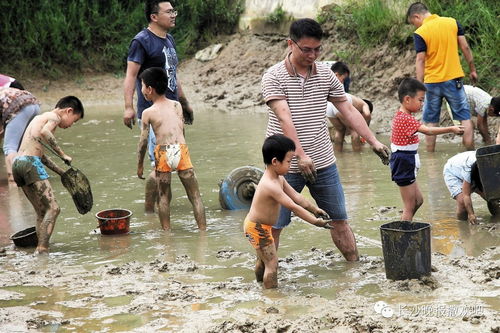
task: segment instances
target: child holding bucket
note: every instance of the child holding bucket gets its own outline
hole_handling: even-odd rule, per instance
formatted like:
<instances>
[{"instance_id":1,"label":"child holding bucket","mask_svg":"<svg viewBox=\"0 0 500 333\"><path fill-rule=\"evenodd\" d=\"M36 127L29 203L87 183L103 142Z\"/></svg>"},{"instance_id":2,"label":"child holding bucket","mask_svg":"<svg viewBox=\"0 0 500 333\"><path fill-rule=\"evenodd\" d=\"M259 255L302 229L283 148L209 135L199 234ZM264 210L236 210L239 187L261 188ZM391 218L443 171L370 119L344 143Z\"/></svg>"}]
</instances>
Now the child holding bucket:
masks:
<instances>
[{"instance_id":1,"label":"child holding bucket","mask_svg":"<svg viewBox=\"0 0 500 333\"><path fill-rule=\"evenodd\" d=\"M275 134L265 139L262 149L263 157L266 168L264 173L260 180L253 197L251 206L244 222L244 229L245 235L255 249L258 257L255 267L256 280L263 283L265 288L277 288L277 276L278 260L275 243L272 234L272 227L277 221L281 205L294 212L299 217L316 226L330 229L334 228L329 223L331 221L327 213L307 200L290 186L283 176L288 172L295 149L295 143L289 138L283 135Z\"/></svg>"},{"instance_id":2,"label":"child holding bucket","mask_svg":"<svg viewBox=\"0 0 500 333\"><path fill-rule=\"evenodd\" d=\"M150 125L155 133L157 143L154 150L156 180L158 191L158 207L161 226L165 230L170 230L171 173L176 170L193 207L195 219L200 230L206 230L206 222L205 211L201 197L198 184L184 136L184 121L181 103L165 98L165 92L168 88L168 76L164 69L157 67L145 69L139 76L142 82L142 93L147 100L153 102L152 106L142 112L142 127L137 152L138 159L137 174L140 179L144 179L143 174L144 169L143 162L147 147Z\"/></svg>"},{"instance_id":3,"label":"child holding bucket","mask_svg":"<svg viewBox=\"0 0 500 333\"><path fill-rule=\"evenodd\" d=\"M38 239L38 243L35 253L48 253L49 245L49 240L53 231L60 209L55 199L53 191L49 181L49 177L42 164L60 175L64 173L63 169L58 166L44 154L44 145L46 144L64 160L67 164L71 164L72 158L64 153L58 144L54 136L55 130L59 127L65 129L70 127L85 115L81 101L73 96L67 96L58 101L54 110L36 116L27 127L23 136L17 156L14 160L12 167L13 178L17 185L21 187L26 196L33 206L37 215L36 230Z\"/></svg>"},{"instance_id":4,"label":"child holding bucket","mask_svg":"<svg viewBox=\"0 0 500 333\"><path fill-rule=\"evenodd\" d=\"M429 127L422 124L412 115L420 111L423 105L425 96L426 88L420 81L412 78L404 78L398 88L398 97L401 104L392 121L391 146L391 151L390 166L392 179L399 187L404 206L401 221L411 221L416 212L423 203L423 197L417 184L416 179L416 175L420 165L419 156L417 152L419 141L418 132L428 135L435 135L448 133L463 134L464 130L464 126L436 127Z\"/></svg>"}]
</instances>

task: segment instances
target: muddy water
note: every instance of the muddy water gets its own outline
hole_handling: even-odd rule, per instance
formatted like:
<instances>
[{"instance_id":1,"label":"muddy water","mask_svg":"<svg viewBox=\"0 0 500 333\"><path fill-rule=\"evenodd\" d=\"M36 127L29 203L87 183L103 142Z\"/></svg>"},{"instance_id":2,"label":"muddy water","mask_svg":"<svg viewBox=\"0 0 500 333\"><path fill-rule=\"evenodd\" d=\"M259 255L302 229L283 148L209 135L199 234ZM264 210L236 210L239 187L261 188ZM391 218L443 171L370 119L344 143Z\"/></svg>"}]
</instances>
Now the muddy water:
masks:
<instances>
[{"instance_id":1,"label":"muddy water","mask_svg":"<svg viewBox=\"0 0 500 333\"><path fill-rule=\"evenodd\" d=\"M279 312L286 318L296 318L311 311L303 299L318 298L332 300L349 288L354 288L355 294L371 301L391 299L396 294L406 303L416 302L411 296L385 290L379 225L399 219L401 204L398 188L390 181L390 172L366 146L361 153L344 152L338 155L338 164L347 200L347 208L363 259L360 263L346 263L333 246L328 231L297 221L282 234L280 245L280 289L264 292L253 280L253 250L242 234L242 222L246 211L221 211L218 199L218 182L235 168L246 165L262 166L260 153L267 117L263 114L233 114L214 112L197 113L194 125L186 127L186 136L207 213L208 230L204 233L197 230L189 202L177 176L173 175L172 232L161 232L157 215L144 213L144 182L135 176L136 164L135 150L139 133L137 128L130 130L121 124L121 110L90 109L85 119L67 130L59 130L56 134L66 153L73 157L73 165L83 171L91 181L95 204L91 212L83 216L78 213L69 195L56 177L52 177L52 184L62 210L51 239L50 257L41 259L31 256L32 250L15 249L8 238L10 234L34 224L34 212L21 191L6 184L3 161L0 176L0 246L7 249L0 259L0 269L3 273L0 291L0 326L6 322L14 329L29 327L47 331L109 331L194 328L204 328L208 317L215 322L247 315L257 308L267 309L270 304L279 304ZM477 195L473 198L477 215L483 227L471 226L453 217L455 202L450 199L441 175L444 162L461 149L459 144L441 143L436 154L421 153L422 168L418 180L425 202L415 220L432 224L432 251L449 257L478 256L487 248L498 245L498 232L487 226L492 221L485 203ZM129 235L102 236L94 231L97 227L96 212L110 208L126 208L133 212ZM464 294L485 306L498 310L500 304L491 293L474 294ZM421 296L417 301L450 302L448 294ZM6 320L6 314L21 309L26 315L17 321ZM381 137L383 143L388 143L388 137ZM367 274L372 268L376 274Z\"/></svg>"}]
</instances>

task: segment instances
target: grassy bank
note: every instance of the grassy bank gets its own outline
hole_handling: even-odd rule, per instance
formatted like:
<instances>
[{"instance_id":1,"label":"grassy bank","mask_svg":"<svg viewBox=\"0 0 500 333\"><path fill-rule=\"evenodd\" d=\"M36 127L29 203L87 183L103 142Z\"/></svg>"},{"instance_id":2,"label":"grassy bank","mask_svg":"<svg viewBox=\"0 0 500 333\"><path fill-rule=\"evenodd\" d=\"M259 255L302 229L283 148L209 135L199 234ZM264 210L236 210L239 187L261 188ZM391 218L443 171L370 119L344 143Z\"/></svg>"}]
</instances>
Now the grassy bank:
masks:
<instances>
[{"instance_id":1,"label":"grassy bank","mask_svg":"<svg viewBox=\"0 0 500 333\"><path fill-rule=\"evenodd\" d=\"M58 78L68 73L77 73L85 70L114 72L124 70L128 46L133 36L148 24L144 15L144 2L136 0L52 0L26 1L15 0L0 2L0 11L2 15L0 22L0 51L3 60L0 64L0 73L35 73L54 78ZM186 0L184 1L171 1L178 11L177 26L172 32L177 41L177 49L181 58L192 53L205 44L215 35L232 31L236 26L243 7L243 0Z\"/></svg>"},{"instance_id":2,"label":"grassy bank","mask_svg":"<svg viewBox=\"0 0 500 333\"><path fill-rule=\"evenodd\" d=\"M335 31L341 37L348 39L355 38L356 42L364 49L369 48L375 48L388 42L391 46L406 48L413 43L412 35L415 28L407 24L405 16L408 6L415 1L379 0L372 0L358 1L352 0L345 2L342 6L333 5L329 7L319 15L318 20L323 23L332 22L335 26ZM429 0L424 1L432 13L457 19L465 29L466 37L472 50L480 80L480 84L484 89L498 93L499 81L498 74L500 67L498 57L500 53L500 27L497 22L500 14L500 8L497 2L490 0ZM462 56L462 64L467 76L468 66ZM356 59L356 54L351 54L352 59Z\"/></svg>"},{"instance_id":3,"label":"grassy bank","mask_svg":"<svg viewBox=\"0 0 500 333\"><path fill-rule=\"evenodd\" d=\"M143 12L143 1L135 0L26 0L0 1L2 16L0 23L0 51L3 60L0 64L0 73L29 75L36 74L55 79L70 73L74 75L83 71L120 72L124 71L128 46L132 37L148 24ZM340 6L332 5L317 17L321 23L334 24L334 33L341 38L353 40L352 53L371 48L376 49L384 43L402 49L411 48L413 27L405 23L405 11L412 0L347 0ZM433 13L456 18L465 28L467 38L471 46L480 79L480 84L484 89L498 93L499 76L500 30L498 23L500 8L494 0L427 0L427 4ZM244 0L179 0L171 1L179 13L176 27L172 32L177 42L177 49L181 59L192 54L215 39L216 34L233 32L243 11ZM270 14L269 19L276 23L286 18L286 13L282 11ZM464 63L464 69L468 71L468 66Z\"/></svg>"}]
</instances>

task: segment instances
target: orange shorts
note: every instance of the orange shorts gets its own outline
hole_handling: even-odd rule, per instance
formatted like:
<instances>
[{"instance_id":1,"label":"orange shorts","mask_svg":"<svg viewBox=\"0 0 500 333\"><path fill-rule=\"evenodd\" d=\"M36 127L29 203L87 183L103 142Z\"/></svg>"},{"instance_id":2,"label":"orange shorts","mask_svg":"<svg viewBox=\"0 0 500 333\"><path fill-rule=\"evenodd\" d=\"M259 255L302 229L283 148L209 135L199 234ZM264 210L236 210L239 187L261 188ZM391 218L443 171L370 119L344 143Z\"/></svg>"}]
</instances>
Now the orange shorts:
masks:
<instances>
[{"instance_id":1,"label":"orange shorts","mask_svg":"<svg viewBox=\"0 0 500 333\"><path fill-rule=\"evenodd\" d=\"M245 219L244 226L244 231L245 235L249 241L255 249L263 248L271 244L274 246L274 239L272 235L272 226L259 223L255 223Z\"/></svg>"},{"instance_id":2,"label":"orange shorts","mask_svg":"<svg viewBox=\"0 0 500 333\"><path fill-rule=\"evenodd\" d=\"M188 169L193 168L190 158L188 148L186 144L172 144L168 145L156 145L154 150L155 162L155 170L162 172L170 172L178 170L182 171Z\"/></svg>"}]
</instances>

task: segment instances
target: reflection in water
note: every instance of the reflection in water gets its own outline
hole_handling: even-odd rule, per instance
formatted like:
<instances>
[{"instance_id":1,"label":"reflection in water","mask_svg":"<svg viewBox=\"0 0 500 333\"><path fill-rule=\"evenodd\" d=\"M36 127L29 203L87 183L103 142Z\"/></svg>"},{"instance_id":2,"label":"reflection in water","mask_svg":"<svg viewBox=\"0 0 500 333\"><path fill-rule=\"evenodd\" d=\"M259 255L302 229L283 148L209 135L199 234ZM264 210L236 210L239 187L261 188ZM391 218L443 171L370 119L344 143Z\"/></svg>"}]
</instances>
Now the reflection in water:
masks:
<instances>
[{"instance_id":1,"label":"reflection in water","mask_svg":"<svg viewBox=\"0 0 500 333\"><path fill-rule=\"evenodd\" d=\"M208 231L198 232L191 208L178 177L173 177L171 210L172 232L161 231L157 214L144 214L144 182L136 177L136 147L140 129L129 130L123 126L119 110L104 112L89 109L85 121L77 124L67 131L57 131L57 138L74 162L89 178L94 196L94 208L86 215L79 215L70 196L52 172L51 183L62 210L51 239L51 254L44 264L38 258L31 258L32 264L42 269L43 265L55 265L62 269L83 271L98 269L108 264L165 262L174 264L179 258L194 262L199 268L193 278L208 281L241 281L248 283L253 281L254 251L243 236L242 224L246 211L221 211L218 198L218 182L235 168L247 165L262 167L261 145L264 138L267 114L231 114L214 112L198 113L194 125L186 127L186 137L206 208ZM337 156L339 170L345 192L350 223L357 238L361 255L381 256L379 225L399 219L402 205L397 186L390 179L390 171L367 146L361 153L346 151ZM264 291L269 299L287 298L291 294L314 293L334 299L337 290L345 289L357 278L349 274L352 266L339 257L322 258L319 265L313 248L327 250L333 248L329 232L320 232L313 226L297 221L283 232L279 251L282 286L278 291ZM450 198L442 177L442 167L448 158L461 149L460 144L439 144L440 153L421 153L422 168L417 178L425 201L414 220L432 223L433 251L451 255L479 255L484 248L497 244L497 237L483 227L471 226L454 218L455 202ZM34 224L34 212L21 190L7 185L3 159L0 159L0 247L12 247L7 235ZM97 227L96 212L111 208L125 208L133 211L128 235L104 236L91 232ZM110 314L104 327L113 331L140 326L152 318L123 314ZM30 293L23 297L28 304L41 299L45 302L43 308L49 309L62 300L68 301L78 296L68 296L63 286L45 296ZM68 319L73 316L86 323L88 329L100 330L101 318L87 319L88 310L83 306L78 308L57 307ZM484 201L477 197L472 197L480 223L489 223L491 219ZM18 259L14 257L0 264L1 269L14 269ZM257 294L262 295L258 286L247 295L241 295L242 299L251 300ZM226 249L235 256L221 259L217 253ZM192 310L202 310L203 306L193 301ZM365 293L377 293L377 288L366 288ZM168 317L172 322L183 321L174 316ZM168 278L165 272L156 279ZM388 143L389 139L383 136L382 142ZM129 327L123 326L125 322L131 322Z\"/></svg>"}]
</instances>

